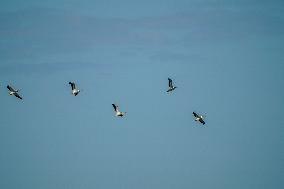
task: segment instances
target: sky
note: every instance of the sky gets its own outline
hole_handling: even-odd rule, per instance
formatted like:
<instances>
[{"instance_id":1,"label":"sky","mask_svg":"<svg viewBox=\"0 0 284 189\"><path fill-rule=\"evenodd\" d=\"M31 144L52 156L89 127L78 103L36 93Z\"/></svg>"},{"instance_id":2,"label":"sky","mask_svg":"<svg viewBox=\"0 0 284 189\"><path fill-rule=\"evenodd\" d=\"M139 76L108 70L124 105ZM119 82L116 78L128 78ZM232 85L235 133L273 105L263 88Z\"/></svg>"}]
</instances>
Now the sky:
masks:
<instances>
[{"instance_id":1,"label":"sky","mask_svg":"<svg viewBox=\"0 0 284 189\"><path fill-rule=\"evenodd\" d=\"M283 1L229 0L149 0L142 1L116 0L99 1L95 0L56 0L44 1L28 0L24 1L12 0L0 2L0 95L2 104L0 108L0 188L11 189L114 189L170 189L174 188L185 189L191 188L200 189L214 188L225 189L251 189L284 188L284 163L284 85L284 5ZM6 86L8 84L20 90L23 101L9 95ZM126 117L116 118L111 103L117 103L122 111L127 111ZM82 91L77 97L71 95L69 81L75 82ZM195 122L192 115L193 111L203 114L206 122L204 126ZM172 78L174 83L178 88L170 94L166 94L168 77Z\"/></svg>"}]
</instances>

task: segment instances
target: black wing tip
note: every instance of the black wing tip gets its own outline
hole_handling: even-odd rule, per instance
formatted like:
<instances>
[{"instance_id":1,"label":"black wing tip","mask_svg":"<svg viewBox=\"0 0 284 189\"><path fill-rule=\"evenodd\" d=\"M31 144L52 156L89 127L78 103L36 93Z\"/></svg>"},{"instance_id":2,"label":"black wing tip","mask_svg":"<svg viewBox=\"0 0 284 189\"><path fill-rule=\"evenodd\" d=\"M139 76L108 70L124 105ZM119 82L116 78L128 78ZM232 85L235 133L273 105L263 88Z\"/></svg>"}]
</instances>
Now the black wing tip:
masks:
<instances>
[{"instance_id":1,"label":"black wing tip","mask_svg":"<svg viewBox=\"0 0 284 189\"><path fill-rule=\"evenodd\" d=\"M197 118L198 116L199 115L195 112L193 112L193 116Z\"/></svg>"},{"instance_id":2,"label":"black wing tip","mask_svg":"<svg viewBox=\"0 0 284 189\"><path fill-rule=\"evenodd\" d=\"M18 98L22 100L23 98L17 93L13 94Z\"/></svg>"},{"instance_id":3,"label":"black wing tip","mask_svg":"<svg viewBox=\"0 0 284 189\"><path fill-rule=\"evenodd\" d=\"M9 85L7 85L7 89L10 91L11 91L15 90Z\"/></svg>"},{"instance_id":4,"label":"black wing tip","mask_svg":"<svg viewBox=\"0 0 284 189\"><path fill-rule=\"evenodd\" d=\"M117 106L114 104L112 104L113 107L116 112Z\"/></svg>"}]
</instances>

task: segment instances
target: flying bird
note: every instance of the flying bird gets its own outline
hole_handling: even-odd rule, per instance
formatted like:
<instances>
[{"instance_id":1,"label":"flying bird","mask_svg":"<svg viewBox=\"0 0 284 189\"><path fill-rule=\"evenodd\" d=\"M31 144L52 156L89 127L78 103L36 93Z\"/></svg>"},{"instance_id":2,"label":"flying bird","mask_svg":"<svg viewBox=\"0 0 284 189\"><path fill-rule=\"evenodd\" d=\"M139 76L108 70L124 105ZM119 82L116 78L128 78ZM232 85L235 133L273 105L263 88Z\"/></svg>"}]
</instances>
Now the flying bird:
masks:
<instances>
[{"instance_id":1,"label":"flying bird","mask_svg":"<svg viewBox=\"0 0 284 189\"><path fill-rule=\"evenodd\" d=\"M127 112L120 112L117 105L113 104L112 105L113 107L115 112L115 116L119 117L123 117L126 113Z\"/></svg>"},{"instance_id":2,"label":"flying bird","mask_svg":"<svg viewBox=\"0 0 284 189\"><path fill-rule=\"evenodd\" d=\"M198 114L194 112L193 113L194 118L195 116L195 121L198 121L204 125L205 124L204 117L203 116Z\"/></svg>"},{"instance_id":3,"label":"flying bird","mask_svg":"<svg viewBox=\"0 0 284 189\"><path fill-rule=\"evenodd\" d=\"M169 88L167 91L168 93L176 89L178 87L174 86L173 85L172 79L168 78L168 82Z\"/></svg>"},{"instance_id":4,"label":"flying bird","mask_svg":"<svg viewBox=\"0 0 284 189\"><path fill-rule=\"evenodd\" d=\"M72 93L75 97L76 96L79 94L80 90L76 88L76 86L74 82L69 82L70 86L71 84Z\"/></svg>"},{"instance_id":5,"label":"flying bird","mask_svg":"<svg viewBox=\"0 0 284 189\"><path fill-rule=\"evenodd\" d=\"M22 97L18 94L19 90L14 90L11 86L7 85L8 90L10 91L9 94L9 95L13 95L18 98L22 100Z\"/></svg>"}]
</instances>

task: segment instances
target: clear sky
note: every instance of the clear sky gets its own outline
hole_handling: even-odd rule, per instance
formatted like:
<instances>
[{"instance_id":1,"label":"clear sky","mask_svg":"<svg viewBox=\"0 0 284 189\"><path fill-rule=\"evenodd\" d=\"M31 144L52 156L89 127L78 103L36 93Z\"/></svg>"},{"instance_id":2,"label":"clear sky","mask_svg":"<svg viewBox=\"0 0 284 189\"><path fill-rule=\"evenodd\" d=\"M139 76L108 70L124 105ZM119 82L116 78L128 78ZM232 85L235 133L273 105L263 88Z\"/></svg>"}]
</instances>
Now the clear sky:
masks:
<instances>
[{"instance_id":1,"label":"clear sky","mask_svg":"<svg viewBox=\"0 0 284 189\"><path fill-rule=\"evenodd\" d=\"M12 0L0 2L0 95L1 99L0 116L0 188L7 189L154 189L206 189L210 188L227 189L251 189L284 188L284 29L284 1L238 0L151 0L140 1L52 0L48 1L28 0ZM111 103L117 103L123 111L127 111L127 116L121 119L114 116ZM19 89L24 101L8 95L7 83ZM193 120L192 110L206 115L206 125L202 126ZM82 91L76 98L70 94L69 81L74 81ZM168 77L171 77L178 88L170 95L166 94Z\"/></svg>"}]
</instances>

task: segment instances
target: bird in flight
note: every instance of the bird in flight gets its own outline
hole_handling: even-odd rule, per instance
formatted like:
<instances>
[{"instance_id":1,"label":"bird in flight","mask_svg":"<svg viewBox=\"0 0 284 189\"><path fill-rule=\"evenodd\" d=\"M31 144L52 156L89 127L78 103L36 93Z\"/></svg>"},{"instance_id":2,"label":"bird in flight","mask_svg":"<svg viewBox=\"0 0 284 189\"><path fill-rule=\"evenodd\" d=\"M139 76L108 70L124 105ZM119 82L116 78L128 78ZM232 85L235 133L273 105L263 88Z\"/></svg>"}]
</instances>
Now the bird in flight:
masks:
<instances>
[{"instance_id":1,"label":"bird in flight","mask_svg":"<svg viewBox=\"0 0 284 189\"><path fill-rule=\"evenodd\" d=\"M195 116L195 121L198 121L204 125L205 124L204 117L203 116L198 114L194 112L193 113L194 118Z\"/></svg>"},{"instance_id":2,"label":"bird in flight","mask_svg":"<svg viewBox=\"0 0 284 189\"><path fill-rule=\"evenodd\" d=\"M174 86L173 85L172 79L168 78L168 83L169 87L167 91L168 93L176 89L178 87Z\"/></svg>"},{"instance_id":3,"label":"bird in flight","mask_svg":"<svg viewBox=\"0 0 284 189\"><path fill-rule=\"evenodd\" d=\"M70 86L71 84L72 93L75 97L76 96L79 94L80 90L76 88L76 86L74 82L69 82Z\"/></svg>"},{"instance_id":4,"label":"bird in flight","mask_svg":"<svg viewBox=\"0 0 284 189\"><path fill-rule=\"evenodd\" d=\"M113 107L115 112L115 116L119 117L123 117L126 113L127 112L123 112L119 111L118 106L114 104L112 104Z\"/></svg>"},{"instance_id":5,"label":"bird in flight","mask_svg":"<svg viewBox=\"0 0 284 189\"><path fill-rule=\"evenodd\" d=\"M9 95L13 95L18 98L22 100L22 97L18 94L19 90L14 90L11 86L7 85L7 87L9 91Z\"/></svg>"}]
</instances>

